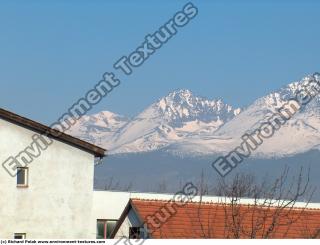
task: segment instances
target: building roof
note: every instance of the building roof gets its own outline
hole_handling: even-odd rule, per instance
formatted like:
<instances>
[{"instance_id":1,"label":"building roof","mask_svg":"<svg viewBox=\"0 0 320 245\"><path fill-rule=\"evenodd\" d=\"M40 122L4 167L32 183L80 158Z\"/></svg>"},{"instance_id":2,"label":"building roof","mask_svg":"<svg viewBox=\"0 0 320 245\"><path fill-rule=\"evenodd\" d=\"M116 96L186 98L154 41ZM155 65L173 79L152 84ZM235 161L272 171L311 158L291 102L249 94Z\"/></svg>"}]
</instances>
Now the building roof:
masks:
<instances>
[{"instance_id":1,"label":"building roof","mask_svg":"<svg viewBox=\"0 0 320 245\"><path fill-rule=\"evenodd\" d=\"M0 118L13 123L29 129L36 132L40 134L46 135L46 136L63 142L73 146L81 149L92 154L97 157L103 158L105 155L106 150L100 147L84 141L69 135L56 130L37 122L27 118L18 115L8 111L0 108Z\"/></svg>"},{"instance_id":2,"label":"building roof","mask_svg":"<svg viewBox=\"0 0 320 245\"><path fill-rule=\"evenodd\" d=\"M142 225L148 229L151 238L169 238L173 239L192 238L264 238L267 234L269 238L320 238L320 209L298 208L278 208L274 206L265 207L249 204L230 205L230 203L208 203L192 202L184 203L170 202L162 200L151 200L131 199L123 213L113 233L114 237L131 208L135 212ZM150 217L154 217L154 223L152 223Z\"/></svg>"}]
</instances>

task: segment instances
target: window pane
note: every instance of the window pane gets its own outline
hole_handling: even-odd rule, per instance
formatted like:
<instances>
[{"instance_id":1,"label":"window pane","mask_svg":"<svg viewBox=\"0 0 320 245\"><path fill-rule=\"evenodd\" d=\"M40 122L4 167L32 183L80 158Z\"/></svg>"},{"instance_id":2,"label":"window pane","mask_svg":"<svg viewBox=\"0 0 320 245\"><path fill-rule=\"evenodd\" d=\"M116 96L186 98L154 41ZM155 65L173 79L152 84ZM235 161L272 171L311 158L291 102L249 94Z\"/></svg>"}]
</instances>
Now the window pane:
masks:
<instances>
[{"instance_id":1,"label":"window pane","mask_svg":"<svg viewBox=\"0 0 320 245\"><path fill-rule=\"evenodd\" d=\"M129 239L140 239L140 227L130 227L129 230Z\"/></svg>"},{"instance_id":2,"label":"window pane","mask_svg":"<svg viewBox=\"0 0 320 245\"><path fill-rule=\"evenodd\" d=\"M103 221L97 221L97 234L96 238L99 239L103 239L105 238L104 234L104 230L105 222Z\"/></svg>"},{"instance_id":3,"label":"window pane","mask_svg":"<svg viewBox=\"0 0 320 245\"><path fill-rule=\"evenodd\" d=\"M14 235L14 239L25 239L26 238L26 234L24 233L15 233Z\"/></svg>"},{"instance_id":4,"label":"window pane","mask_svg":"<svg viewBox=\"0 0 320 245\"><path fill-rule=\"evenodd\" d=\"M110 238L111 234L114 229L116 225L117 221L107 221L107 238Z\"/></svg>"},{"instance_id":5,"label":"window pane","mask_svg":"<svg viewBox=\"0 0 320 245\"><path fill-rule=\"evenodd\" d=\"M26 183L26 169L22 168L18 168L17 175L17 184L20 185L25 185Z\"/></svg>"}]
</instances>

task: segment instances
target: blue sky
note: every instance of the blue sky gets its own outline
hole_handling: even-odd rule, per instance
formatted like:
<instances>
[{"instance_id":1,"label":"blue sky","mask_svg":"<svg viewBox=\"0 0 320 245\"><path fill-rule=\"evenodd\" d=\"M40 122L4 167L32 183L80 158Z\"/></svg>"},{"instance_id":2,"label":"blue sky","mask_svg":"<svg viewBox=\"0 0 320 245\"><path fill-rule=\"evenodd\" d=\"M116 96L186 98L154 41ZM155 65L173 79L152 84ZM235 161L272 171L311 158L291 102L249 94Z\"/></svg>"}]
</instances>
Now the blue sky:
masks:
<instances>
[{"instance_id":1,"label":"blue sky","mask_svg":"<svg viewBox=\"0 0 320 245\"><path fill-rule=\"evenodd\" d=\"M320 47L319 16L320 3L316 1L198 1L191 1L199 8L198 16L194 19L166 44L130 76L120 75L119 71L115 72L122 79L122 84L93 109L91 113L107 110L131 116L139 112L151 103L173 90L180 88L188 88L196 94L211 98L223 98L227 103L237 106L245 106L259 97L292 81L319 70ZM100 80L103 73L115 71L112 66L115 61L133 51L143 42L146 35L154 32L185 5L188 1L114 1L86 0L27 1L1 0L0 5L0 107L7 109L42 122L48 124L54 121Z\"/></svg>"}]
</instances>

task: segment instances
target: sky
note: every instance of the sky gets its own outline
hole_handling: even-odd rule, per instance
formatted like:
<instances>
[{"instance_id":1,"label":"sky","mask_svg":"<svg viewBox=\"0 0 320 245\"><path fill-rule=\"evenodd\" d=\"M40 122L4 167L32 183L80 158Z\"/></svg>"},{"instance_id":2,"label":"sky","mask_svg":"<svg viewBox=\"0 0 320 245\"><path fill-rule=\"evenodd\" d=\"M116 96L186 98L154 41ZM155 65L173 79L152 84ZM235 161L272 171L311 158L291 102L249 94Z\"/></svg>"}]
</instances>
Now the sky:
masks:
<instances>
[{"instance_id":1,"label":"sky","mask_svg":"<svg viewBox=\"0 0 320 245\"><path fill-rule=\"evenodd\" d=\"M89 114L107 110L129 116L134 116L152 103L174 90L184 88L191 90L194 94L212 99L221 98L227 103L237 107L244 107L260 97L302 77L320 70L319 68L320 46L319 17L320 1L303 0L237 1L215 1L197 0L191 1L198 9L198 15L185 26L142 65L134 70L132 75L126 76L113 68L113 64L121 57L129 54L142 44L146 35L153 33L170 19L190 1L167 0L155 1L146 1L59 0L51 1L30 0L26 1L8 0L0 0L0 107L47 124L55 121L74 103L96 84L104 72L114 72L123 82L99 104L92 109Z\"/></svg>"}]
</instances>

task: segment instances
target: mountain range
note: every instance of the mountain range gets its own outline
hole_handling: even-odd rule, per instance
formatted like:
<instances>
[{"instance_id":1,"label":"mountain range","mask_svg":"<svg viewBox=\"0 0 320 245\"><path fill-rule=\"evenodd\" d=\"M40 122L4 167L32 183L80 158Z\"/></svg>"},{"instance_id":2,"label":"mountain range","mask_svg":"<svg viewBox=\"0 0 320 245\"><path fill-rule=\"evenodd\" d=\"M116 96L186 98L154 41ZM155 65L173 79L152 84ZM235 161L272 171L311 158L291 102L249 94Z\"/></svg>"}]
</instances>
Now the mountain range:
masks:
<instances>
[{"instance_id":1,"label":"mountain range","mask_svg":"<svg viewBox=\"0 0 320 245\"><path fill-rule=\"evenodd\" d=\"M221 99L209 99L194 95L191 91L184 89L174 91L149 106L139 114L131 118L108 111L103 111L97 114L83 116L67 133L108 149L109 154L138 153L157 151L161 150L178 156L199 156L225 154L241 143L241 136L245 133L255 129L266 117L279 108L289 99L294 97L295 93L309 80L310 75L299 81L291 83L267 95L257 99L251 104L243 108L229 105ZM320 149L320 99L317 95L307 106L300 111L290 120L271 138L265 141L263 145L255 152L255 156L265 158L290 156L316 149Z\"/></svg>"}]
</instances>

